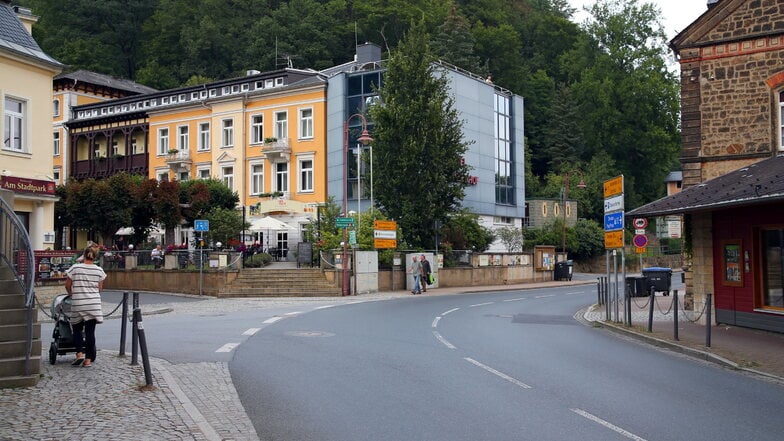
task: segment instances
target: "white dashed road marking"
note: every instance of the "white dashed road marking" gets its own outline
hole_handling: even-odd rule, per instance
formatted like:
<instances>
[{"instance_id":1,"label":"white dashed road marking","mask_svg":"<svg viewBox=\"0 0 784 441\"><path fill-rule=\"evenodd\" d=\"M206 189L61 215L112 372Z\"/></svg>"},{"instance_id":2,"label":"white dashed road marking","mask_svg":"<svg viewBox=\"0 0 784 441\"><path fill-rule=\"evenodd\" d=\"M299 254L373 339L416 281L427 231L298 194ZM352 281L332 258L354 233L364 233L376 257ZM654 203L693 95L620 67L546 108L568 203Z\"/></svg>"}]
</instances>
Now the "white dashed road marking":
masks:
<instances>
[{"instance_id":1,"label":"white dashed road marking","mask_svg":"<svg viewBox=\"0 0 784 441\"><path fill-rule=\"evenodd\" d=\"M518 386L525 389L530 389L530 386L516 379L496 370L477 361L473 359L468 357L464 357L464 361L465 360L474 365L479 367L497 376Z\"/></svg>"},{"instance_id":2,"label":"white dashed road marking","mask_svg":"<svg viewBox=\"0 0 784 441\"><path fill-rule=\"evenodd\" d=\"M303 313L300 311L295 311L293 312L285 313L284 316L292 316L297 315Z\"/></svg>"},{"instance_id":3,"label":"white dashed road marking","mask_svg":"<svg viewBox=\"0 0 784 441\"><path fill-rule=\"evenodd\" d=\"M240 344L238 343L227 343L220 348L215 351L216 352L221 353L221 352L225 353L230 352Z\"/></svg>"},{"instance_id":4,"label":"white dashed road marking","mask_svg":"<svg viewBox=\"0 0 784 441\"><path fill-rule=\"evenodd\" d=\"M283 317L273 317L261 322L264 324L270 324L274 323L283 319Z\"/></svg>"},{"instance_id":5,"label":"white dashed road marking","mask_svg":"<svg viewBox=\"0 0 784 441\"><path fill-rule=\"evenodd\" d=\"M261 328L250 328L244 332L243 333L242 335L246 335L249 336L253 335L258 332Z\"/></svg>"},{"instance_id":6,"label":"white dashed road marking","mask_svg":"<svg viewBox=\"0 0 784 441\"><path fill-rule=\"evenodd\" d=\"M575 408L570 410L575 413L599 424L624 436L630 439L637 441L646 441L645 439L640 437L625 430L608 422L585 411L580 409Z\"/></svg>"},{"instance_id":7,"label":"white dashed road marking","mask_svg":"<svg viewBox=\"0 0 784 441\"><path fill-rule=\"evenodd\" d=\"M445 316L446 315L459 310L461 308L454 308L452 309L447 311L441 314L441 316Z\"/></svg>"},{"instance_id":8,"label":"white dashed road marking","mask_svg":"<svg viewBox=\"0 0 784 441\"><path fill-rule=\"evenodd\" d=\"M578 295L583 294L583 291L579 291L581 292L569 292L564 294L568 296L574 295Z\"/></svg>"},{"instance_id":9,"label":"white dashed road marking","mask_svg":"<svg viewBox=\"0 0 784 441\"><path fill-rule=\"evenodd\" d=\"M438 323L441 318L442 317L435 317L435 318L432 323L432 328L436 328Z\"/></svg>"},{"instance_id":10,"label":"white dashed road marking","mask_svg":"<svg viewBox=\"0 0 784 441\"><path fill-rule=\"evenodd\" d=\"M556 295L552 294L549 294L551 295L544 295L536 296L535 298L539 299L542 298L554 297Z\"/></svg>"},{"instance_id":11,"label":"white dashed road marking","mask_svg":"<svg viewBox=\"0 0 784 441\"><path fill-rule=\"evenodd\" d=\"M491 305L495 303L496 302L485 302L487 303L483 303L477 304L469 305L469 307L478 307L482 306Z\"/></svg>"},{"instance_id":12,"label":"white dashed road marking","mask_svg":"<svg viewBox=\"0 0 784 441\"><path fill-rule=\"evenodd\" d=\"M510 299L502 300L505 302L511 302L525 300L528 298L513 298L515 299Z\"/></svg>"},{"instance_id":13,"label":"white dashed road marking","mask_svg":"<svg viewBox=\"0 0 784 441\"><path fill-rule=\"evenodd\" d=\"M338 305L323 305L325 306L320 306L313 309L318 310L330 308L337 306Z\"/></svg>"}]
</instances>

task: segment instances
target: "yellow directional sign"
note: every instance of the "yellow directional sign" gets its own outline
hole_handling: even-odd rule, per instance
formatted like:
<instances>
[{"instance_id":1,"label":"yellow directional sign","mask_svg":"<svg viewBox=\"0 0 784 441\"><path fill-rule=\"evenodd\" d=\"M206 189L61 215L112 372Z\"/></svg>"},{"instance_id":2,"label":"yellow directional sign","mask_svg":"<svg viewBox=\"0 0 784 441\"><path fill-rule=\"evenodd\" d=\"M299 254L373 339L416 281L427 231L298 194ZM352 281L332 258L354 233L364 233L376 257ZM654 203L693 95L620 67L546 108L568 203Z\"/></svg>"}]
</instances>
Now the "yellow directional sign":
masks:
<instances>
[{"instance_id":1,"label":"yellow directional sign","mask_svg":"<svg viewBox=\"0 0 784 441\"><path fill-rule=\"evenodd\" d=\"M619 248L623 248L623 230L619 230L617 231L613 231L605 232L605 248L608 249Z\"/></svg>"},{"instance_id":2,"label":"yellow directional sign","mask_svg":"<svg viewBox=\"0 0 784 441\"><path fill-rule=\"evenodd\" d=\"M383 220L375 220L374 223L374 229L377 230L396 230L396 223L395 221Z\"/></svg>"},{"instance_id":3,"label":"yellow directional sign","mask_svg":"<svg viewBox=\"0 0 784 441\"><path fill-rule=\"evenodd\" d=\"M374 239L374 247L377 248L391 248L393 249L397 247L396 240L397 239L381 239L378 238Z\"/></svg>"},{"instance_id":4,"label":"yellow directional sign","mask_svg":"<svg viewBox=\"0 0 784 441\"><path fill-rule=\"evenodd\" d=\"M619 194L623 193L623 175L613 178L603 182L604 197L607 198Z\"/></svg>"}]
</instances>

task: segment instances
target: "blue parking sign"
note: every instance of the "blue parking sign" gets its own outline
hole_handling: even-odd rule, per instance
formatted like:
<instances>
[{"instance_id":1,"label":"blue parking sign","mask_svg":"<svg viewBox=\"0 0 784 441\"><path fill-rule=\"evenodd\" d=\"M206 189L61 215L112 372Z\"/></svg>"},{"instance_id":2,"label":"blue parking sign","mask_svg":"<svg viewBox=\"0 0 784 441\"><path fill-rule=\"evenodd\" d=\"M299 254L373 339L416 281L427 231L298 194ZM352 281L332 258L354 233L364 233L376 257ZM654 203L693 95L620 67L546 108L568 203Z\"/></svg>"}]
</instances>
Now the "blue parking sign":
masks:
<instances>
[{"instance_id":1,"label":"blue parking sign","mask_svg":"<svg viewBox=\"0 0 784 441\"><path fill-rule=\"evenodd\" d=\"M194 231L199 232L205 232L209 231L209 221L207 220L194 220Z\"/></svg>"}]
</instances>

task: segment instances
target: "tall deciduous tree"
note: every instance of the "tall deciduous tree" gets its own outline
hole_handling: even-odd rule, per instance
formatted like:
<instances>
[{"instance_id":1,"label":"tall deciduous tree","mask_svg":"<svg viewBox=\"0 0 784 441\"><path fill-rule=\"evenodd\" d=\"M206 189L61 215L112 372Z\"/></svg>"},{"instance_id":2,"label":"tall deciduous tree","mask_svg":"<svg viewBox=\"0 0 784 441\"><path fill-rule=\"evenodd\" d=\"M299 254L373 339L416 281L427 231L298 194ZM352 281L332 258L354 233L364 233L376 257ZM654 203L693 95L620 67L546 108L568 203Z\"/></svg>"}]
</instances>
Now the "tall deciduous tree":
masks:
<instances>
[{"instance_id":1,"label":"tall deciduous tree","mask_svg":"<svg viewBox=\"0 0 784 441\"><path fill-rule=\"evenodd\" d=\"M382 210L400 223L406 241L413 246L422 247L432 244L434 220L445 221L449 213L457 210L463 197L469 171L461 159L468 147L462 136L462 125L449 94L447 79L435 68L423 22L412 25L396 50L391 53L384 85L380 92L381 104L371 107L371 116L374 122L374 161L378 166L375 181L384 184L376 186L375 201Z\"/></svg>"}]
</instances>

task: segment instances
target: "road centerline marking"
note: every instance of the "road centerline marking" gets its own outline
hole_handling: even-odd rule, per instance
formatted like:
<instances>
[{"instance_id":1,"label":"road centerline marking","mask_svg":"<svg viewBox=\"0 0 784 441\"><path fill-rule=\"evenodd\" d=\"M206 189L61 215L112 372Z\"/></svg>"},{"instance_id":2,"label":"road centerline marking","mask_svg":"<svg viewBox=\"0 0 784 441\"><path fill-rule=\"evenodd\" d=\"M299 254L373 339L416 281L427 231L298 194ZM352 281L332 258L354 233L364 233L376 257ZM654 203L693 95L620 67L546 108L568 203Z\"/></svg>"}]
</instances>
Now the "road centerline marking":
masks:
<instances>
[{"instance_id":1,"label":"road centerline marking","mask_svg":"<svg viewBox=\"0 0 784 441\"><path fill-rule=\"evenodd\" d=\"M461 308L453 308L441 314L441 316L444 316L451 313L459 310Z\"/></svg>"},{"instance_id":2,"label":"road centerline marking","mask_svg":"<svg viewBox=\"0 0 784 441\"><path fill-rule=\"evenodd\" d=\"M325 305L313 308L316 310L320 310L323 309L332 308L338 305L330 304L332 305Z\"/></svg>"},{"instance_id":3,"label":"road centerline marking","mask_svg":"<svg viewBox=\"0 0 784 441\"><path fill-rule=\"evenodd\" d=\"M243 332L242 336L243 335L249 336L253 335L258 332L261 328L250 328Z\"/></svg>"},{"instance_id":4,"label":"road centerline marking","mask_svg":"<svg viewBox=\"0 0 784 441\"><path fill-rule=\"evenodd\" d=\"M431 326L432 328L436 328L441 318L439 315L439 317L435 317L433 321Z\"/></svg>"},{"instance_id":5,"label":"road centerline marking","mask_svg":"<svg viewBox=\"0 0 784 441\"><path fill-rule=\"evenodd\" d=\"M545 295L535 296L536 299L544 298L555 297L555 294L548 294L550 295Z\"/></svg>"},{"instance_id":6,"label":"road centerline marking","mask_svg":"<svg viewBox=\"0 0 784 441\"><path fill-rule=\"evenodd\" d=\"M264 324L270 324L274 323L283 319L283 317L276 316L268 319L262 322Z\"/></svg>"},{"instance_id":7,"label":"road centerline marking","mask_svg":"<svg viewBox=\"0 0 784 441\"><path fill-rule=\"evenodd\" d=\"M477 304L469 305L469 307L479 307L483 306L490 305L494 304L496 302L484 302L486 303L481 303Z\"/></svg>"},{"instance_id":8,"label":"road centerline marking","mask_svg":"<svg viewBox=\"0 0 784 441\"><path fill-rule=\"evenodd\" d=\"M576 408L572 408L571 411L585 418L595 422L626 437L633 440L638 441L646 441L645 439L638 436L602 419L585 411L581 409Z\"/></svg>"},{"instance_id":9,"label":"road centerline marking","mask_svg":"<svg viewBox=\"0 0 784 441\"><path fill-rule=\"evenodd\" d=\"M519 298L509 299L503 300L503 302L511 302L525 300L528 298L524 297L523 298Z\"/></svg>"},{"instance_id":10,"label":"road centerline marking","mask_svg":"<svg viewBox=\"0 0 784 441\"><path fill-rule=\"evenodd\" d=\"M518 386L525 389L531 389L532 387L512 377L494 369L475 360L469 357L464 357L464 361L465 360L474 365L481 368L490 373L497 376Z\"/></svg>"}]
</instances>

